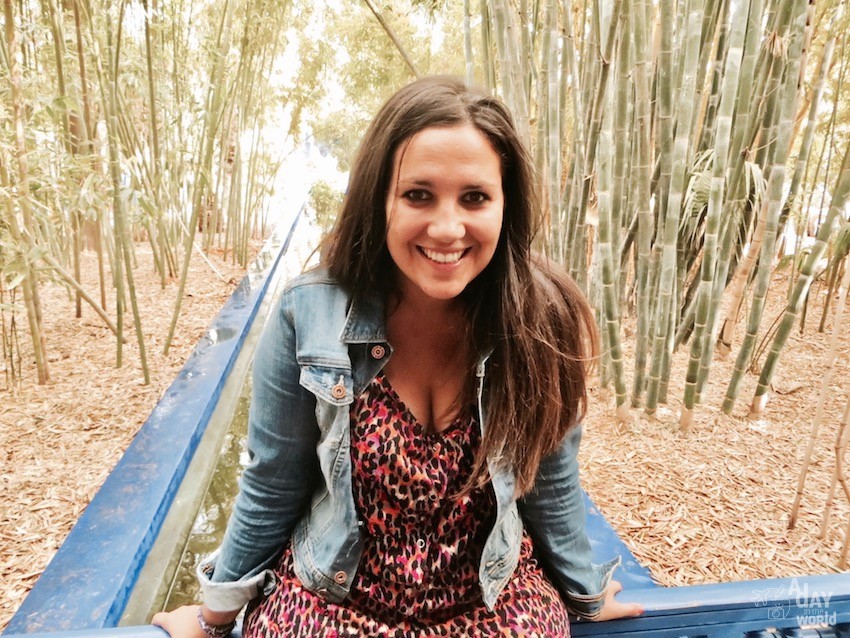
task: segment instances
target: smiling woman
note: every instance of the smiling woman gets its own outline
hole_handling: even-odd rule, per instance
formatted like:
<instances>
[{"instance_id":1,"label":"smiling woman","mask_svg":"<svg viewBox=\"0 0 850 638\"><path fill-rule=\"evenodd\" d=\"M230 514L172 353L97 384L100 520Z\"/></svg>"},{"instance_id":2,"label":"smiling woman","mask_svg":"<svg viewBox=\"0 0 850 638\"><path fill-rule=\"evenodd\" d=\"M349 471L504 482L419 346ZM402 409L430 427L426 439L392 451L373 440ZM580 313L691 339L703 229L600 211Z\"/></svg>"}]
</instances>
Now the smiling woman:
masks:
<instances>
[{"instance_id":1,"label":"smiling woman","mask_svg":"<svg viewBox=\"0 0 850 638\"><path fill-rule=\"evenodd\" d=\"M291 281L267 323L255 357L248 441L250 458L219 554L200 567L204 605L183 607L153 619L174 636L225 636L242 607L249 605L242 634L249 638L328 635L404 635L409 637L504 634L564 638L570 635L568 610L595 621L641 614L641 606L615 600L619 585L610 579L619 560L593 565L576 460L586 402L586 368L597 350L591 310L571 279L531 251L537 214L530 160L506 108L497 98L469 89L453 78L432 76L403 87L380 110L361 144L338 221L330 237L323 266Z\"/></svg>"}]
</instances>

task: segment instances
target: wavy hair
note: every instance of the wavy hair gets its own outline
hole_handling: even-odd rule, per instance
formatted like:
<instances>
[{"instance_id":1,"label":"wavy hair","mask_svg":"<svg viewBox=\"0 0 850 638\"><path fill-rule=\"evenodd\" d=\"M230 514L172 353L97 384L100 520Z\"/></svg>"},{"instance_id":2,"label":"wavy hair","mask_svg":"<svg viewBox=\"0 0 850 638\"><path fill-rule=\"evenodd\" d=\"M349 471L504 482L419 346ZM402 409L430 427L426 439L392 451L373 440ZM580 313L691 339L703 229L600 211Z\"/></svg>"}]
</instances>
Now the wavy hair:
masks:
<instances>
[{"instance_id":1,"label":"wavy hair","mask_svg":"<svg viewBox=\"0 0 850 638\"><path fill-rule=\"evenodd\" d=\"M398 91L381 108L364 137L352 167L348 188L338 220L328 239L324 261L330 273L354 295L377 295L386 299L394 290L394 266L386 245L386 198L393 176L393 159L396 149L423 128L470 124L484 135L501 158L502 187L505 205L502 230L493 259L462 294L467 307L469 329L476 355L490 351L486 388L487 404L486 426L468 488L486 483L489 477L489 462L513 470L518 495L531 490L541 460L557 448L569 430L579 422L587 409L586 380L589 362L596 356L597 342L593 314L576 283L559 268L534 254L532 244L540 219L532 160L517 132L508 108L497 98L465 86L461 80L446 76L433 76L417 80ZM470 374L469 393L475 376Z\"/></svg>"}]
</instances>

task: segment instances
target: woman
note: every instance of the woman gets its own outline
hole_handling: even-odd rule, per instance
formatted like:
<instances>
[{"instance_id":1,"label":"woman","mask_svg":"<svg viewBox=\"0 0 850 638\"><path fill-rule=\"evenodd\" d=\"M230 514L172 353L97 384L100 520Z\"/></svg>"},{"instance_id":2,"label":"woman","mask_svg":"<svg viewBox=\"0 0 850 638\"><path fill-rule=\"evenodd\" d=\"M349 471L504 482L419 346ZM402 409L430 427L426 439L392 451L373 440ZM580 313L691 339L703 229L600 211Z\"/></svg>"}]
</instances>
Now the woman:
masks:
<instances>
[{"instance_id":1,"label":"woman","mask_svg":"<svg viewBox=\"0 0 850 638\"><path fill-rule=\"evenodd\" d=\"M430 77L405 86L382 107L361 144L339 220L329 240L323 266L290 282L271 316L257 350L248 443L251 457L220 552L199 569L206 603L153 617L171 636L224 636L242 607L250 603L243 636L569 636L568 612L599 620L640 614L641 608L614 600L619 584L609 581L616 562L592 566L576 460L586 396L586 366L596 352L592 315L576 285L556 268L532 255L538 213L530 159L502 102L448 77Z\"/></svg>"}]
</instances>

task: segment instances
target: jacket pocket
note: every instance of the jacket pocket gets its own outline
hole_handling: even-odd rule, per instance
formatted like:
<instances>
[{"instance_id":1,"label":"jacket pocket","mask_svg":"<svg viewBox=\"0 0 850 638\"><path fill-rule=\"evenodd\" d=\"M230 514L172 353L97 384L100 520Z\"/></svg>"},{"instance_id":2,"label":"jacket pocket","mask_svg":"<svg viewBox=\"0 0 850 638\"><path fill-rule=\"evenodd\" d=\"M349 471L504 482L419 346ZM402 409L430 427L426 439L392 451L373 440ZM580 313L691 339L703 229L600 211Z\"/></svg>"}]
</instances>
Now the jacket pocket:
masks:
<instances>
[{"instance_id":1,"label":"jacket pocket","mask_svg":"<svg viewBox=\"0 0 850 638\"><path fill-rule=\"evenodd\" d=\"M351 404L354 400L352 372L348 369L308 365L302 365L299 382L301 386L313 393L317 398L331 405L342 406Z\"/></svg>"}]
</instances>

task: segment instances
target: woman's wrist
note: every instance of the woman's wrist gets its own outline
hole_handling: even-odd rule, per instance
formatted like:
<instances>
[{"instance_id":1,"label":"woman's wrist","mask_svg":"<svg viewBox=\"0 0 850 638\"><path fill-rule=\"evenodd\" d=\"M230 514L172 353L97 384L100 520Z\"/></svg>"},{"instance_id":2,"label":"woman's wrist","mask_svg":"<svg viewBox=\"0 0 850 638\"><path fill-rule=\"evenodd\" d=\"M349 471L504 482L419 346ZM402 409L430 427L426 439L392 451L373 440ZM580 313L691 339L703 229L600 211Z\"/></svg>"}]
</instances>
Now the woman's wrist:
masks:
<instances>
[{"instance_id":1,"label":"woman's wrist","mask_svg":"<svg viewBox=\"0 0 850 638\"><path fill-rule=\"evenodd\" d=\"M202 604L198 609L197 616L198 623L205 634L211 638L224 638L232 632L238 612L216 612L211 610Z\"/></svg>"}]
</instances>

